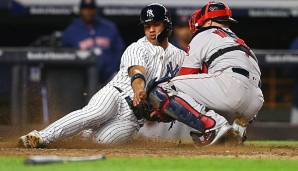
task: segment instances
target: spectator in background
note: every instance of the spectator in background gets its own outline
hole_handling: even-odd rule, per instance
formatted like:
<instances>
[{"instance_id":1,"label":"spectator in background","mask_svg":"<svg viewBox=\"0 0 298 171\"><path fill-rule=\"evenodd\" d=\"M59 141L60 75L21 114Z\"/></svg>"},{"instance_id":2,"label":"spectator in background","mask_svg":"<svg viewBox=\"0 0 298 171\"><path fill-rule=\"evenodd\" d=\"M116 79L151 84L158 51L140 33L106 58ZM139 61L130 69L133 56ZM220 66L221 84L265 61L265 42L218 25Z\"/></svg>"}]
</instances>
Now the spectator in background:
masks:
<instances>
[{"instance_id":1,"label":"spectator in background","mask_svg":"<svg viewBox=\"0 0 298 171\"><path fill-rule=\"evenodd\" d=\"M298 78L295 71L293 69L291 73L294 74L294 85L293 106L291 114L290 123L294 124L298 124ZM293 50L298 50L298 37L294 39L290 46L290 49Z\"/></svg>"},{"instance_id":2,"label":"spectator in background","mask_svg":"<svg viewBox=\"0 0 298 171\"><path fill-rule=\"evenodd\" d=\"M296 49L297 51L298 47L298 37L296 37L293 41L290 46L290 49Z\"/></svg>"},{"instance_id":3,"label":"spectator in background","mask_svg":"<svg viewBox=\"0 0 298 171\"><path fill-rule=\"evenodd\" d=\"M99 75L99 83L103 84L109 81L116 72L119 67L120 59L124 49L124 44L122 39L114 23L103 18L97 16L96 3L94 0L81 0L80 5L80 18L76 19L71 25L67 27L63 34L62 41L63 46L68 47L78 48L82 50L91 50L96 54L97 58L97 67Z\"/></svg>"},{"instance_id":4,"label":"spectator in background","mask_svg":"<svg viewBox=\"0 0 298 171\"><path fill-rule=\"evenodd\" d=\"M189 17L187 16L176 16L176 20L174 22L174 32L172 42L175 46L179 48L185 50L183 51L187 51L189 43L192 37L192 34L189 29L188 25L188 21Z\"/></svg>"}]
</instances>

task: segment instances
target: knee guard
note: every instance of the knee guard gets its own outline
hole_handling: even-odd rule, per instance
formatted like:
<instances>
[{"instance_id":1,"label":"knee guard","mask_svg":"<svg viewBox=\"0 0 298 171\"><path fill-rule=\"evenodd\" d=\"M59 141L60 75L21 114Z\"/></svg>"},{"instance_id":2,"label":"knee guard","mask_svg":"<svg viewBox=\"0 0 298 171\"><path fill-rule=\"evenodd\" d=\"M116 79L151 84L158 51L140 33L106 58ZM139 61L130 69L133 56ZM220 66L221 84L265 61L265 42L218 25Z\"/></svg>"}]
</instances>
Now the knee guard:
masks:
<instances>
[{"instance_id":1,"label":"knee guard","mask_svg":"<svg viewBox=\"0 0 298 171\"><path fill-rule=\"evenodd\" d=\"M215 125L215 121L211 118L207 116L203 115L195 109L188 103L183 99L180 97L176 95L169 96L167 92L162 88L160 87L156 87L149 93L148 100L149 102L152 106L154 110L159 110L160 112L172 117L173 118L199 131L203 133L207 129L214 126Z\"/></svg>"}]
</instances>

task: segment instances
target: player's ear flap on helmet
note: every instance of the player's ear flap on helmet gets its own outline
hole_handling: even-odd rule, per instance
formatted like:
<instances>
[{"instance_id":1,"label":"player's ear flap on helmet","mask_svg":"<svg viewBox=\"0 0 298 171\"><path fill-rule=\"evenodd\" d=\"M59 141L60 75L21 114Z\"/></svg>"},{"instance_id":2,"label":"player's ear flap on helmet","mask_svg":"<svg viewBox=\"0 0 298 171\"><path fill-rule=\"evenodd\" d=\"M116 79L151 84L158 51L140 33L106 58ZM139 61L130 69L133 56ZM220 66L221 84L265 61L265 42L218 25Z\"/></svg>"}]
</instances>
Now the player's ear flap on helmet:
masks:
<instances>
[{"instance_id":1,"label":"player's ear flap on helmet","mask_svg":"<svg viewBox=\"0 0 298 171\"><path fill-rule=\"evenodd\" d=\"M192 14L192 15L189 20L189 28L191 32L196 32L197 30L198 25L197 21L198 21L201 14L201 9L197 10Z\"/></svg>"}]
</instances>

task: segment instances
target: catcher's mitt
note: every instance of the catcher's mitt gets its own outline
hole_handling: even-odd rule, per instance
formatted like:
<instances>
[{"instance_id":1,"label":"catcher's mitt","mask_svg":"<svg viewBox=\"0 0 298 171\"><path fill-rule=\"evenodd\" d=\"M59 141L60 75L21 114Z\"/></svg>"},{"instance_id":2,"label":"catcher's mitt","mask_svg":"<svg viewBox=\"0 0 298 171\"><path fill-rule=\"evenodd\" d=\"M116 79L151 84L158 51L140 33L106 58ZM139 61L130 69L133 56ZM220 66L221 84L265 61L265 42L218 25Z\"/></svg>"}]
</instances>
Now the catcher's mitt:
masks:
<instances>
[{"instance_id":1,"label":"catcher's mitt","mask_svg":"<svg viewBox=\"0 0 298 171\"><path fill-rule=\"evenodd\" d=\"M127 97L125 98L130 107L137 118L138 120L143 119L145 119L149 121L167 122L169 122L174 121L174 119L169 116L166 115L162 113L157 110L153 109L151 105L146 101L141 101L139 105L135 106L134 107L132 101L130 97Z\"/></svg>"}]
</instances>

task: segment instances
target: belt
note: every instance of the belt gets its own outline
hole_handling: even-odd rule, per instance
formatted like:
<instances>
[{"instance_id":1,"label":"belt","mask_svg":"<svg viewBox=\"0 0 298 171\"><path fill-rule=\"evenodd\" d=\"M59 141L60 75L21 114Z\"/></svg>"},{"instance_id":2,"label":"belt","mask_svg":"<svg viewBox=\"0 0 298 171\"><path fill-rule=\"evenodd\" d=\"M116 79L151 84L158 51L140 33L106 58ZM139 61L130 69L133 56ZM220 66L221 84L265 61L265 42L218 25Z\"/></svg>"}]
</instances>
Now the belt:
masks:
<instances>
[{"instance_id":1,"label":"belt","mask_svg":"<svg viewBox=\"0 0 298 171\"><path fill-rule=\"evenodd\" d=\"M136 116L137 120L142 120L143 118L143 117L140 112L136 111L138 110L136 106L135 108L133 105L133 100L128 96L126 96L125 99L129 107L133 112L134 115ZM118 87L114 86L113 87L120 93L124 92L123 91L123 90ZM139 123L139 126L142 127L143 125L143 123Z\"/></svg>"},{"instance_id":2,"label":"belt","mask_svg":"<svg viewBox=\"0 0 298 171\"><path fill-rule=\"evenodd\" d=\"M232 71L236 73L240 74L248 78L249 78L249 73L246 69L238 68L232 68Z\"/></svg>"},{"instance_id":3,"label":"belt","mask_svg":"<svg viewBox=\"0 0 298 171\"><path fill-rule=\"evenodd\" d=\"M248 73L250 72L245 69L241 68L232 68L232 71L236 73L240 74L248 78L249 80L249 76L250 74ZM258 83L258 87L261 88L261 79Z\"/></svg>"},{"instance_id":4,"label":"belt","mask_svg":"<svg viewBox=\"0 0 298 171\"><path fill-rule=\"evenodd\" d=\"M122 93L124 91L119 88L119 87L113 86L119 93Z\"/></svg>"}]
</instances>

